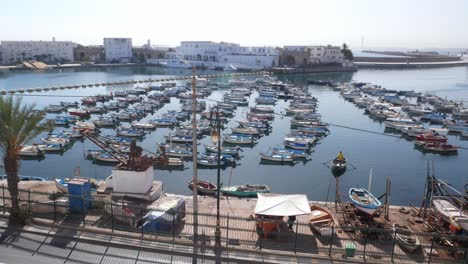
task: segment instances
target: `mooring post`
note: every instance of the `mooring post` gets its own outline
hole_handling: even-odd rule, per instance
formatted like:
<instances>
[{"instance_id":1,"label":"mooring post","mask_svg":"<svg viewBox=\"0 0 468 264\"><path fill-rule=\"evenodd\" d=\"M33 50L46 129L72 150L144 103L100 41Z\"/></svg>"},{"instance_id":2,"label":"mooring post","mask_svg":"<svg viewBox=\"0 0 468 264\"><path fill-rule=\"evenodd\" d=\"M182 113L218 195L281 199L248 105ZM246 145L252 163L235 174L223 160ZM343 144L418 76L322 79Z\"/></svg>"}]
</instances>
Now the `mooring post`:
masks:
<instances>
[{"instance_id":1,"label":"mooring post","mask_svg":"<svg viewBox=\"0 0 468 264\"><path fill-rule=\"evenodd\" d=\"M172 229L173 243L175 240L175 213L173 213L172 217L173 217L172 225Z\"/></svg>"},{"instance_id":2,"label":"mooring post","mask_svg":"<svg viewBox=\"0 0 468 264\"><path fill-rule=\"evenodd\" d=\"M264 233L264 221L262 218L261 223L260 236L260 240L259 249L262 250L262 246Z\"/></svg>"}]
</instances>

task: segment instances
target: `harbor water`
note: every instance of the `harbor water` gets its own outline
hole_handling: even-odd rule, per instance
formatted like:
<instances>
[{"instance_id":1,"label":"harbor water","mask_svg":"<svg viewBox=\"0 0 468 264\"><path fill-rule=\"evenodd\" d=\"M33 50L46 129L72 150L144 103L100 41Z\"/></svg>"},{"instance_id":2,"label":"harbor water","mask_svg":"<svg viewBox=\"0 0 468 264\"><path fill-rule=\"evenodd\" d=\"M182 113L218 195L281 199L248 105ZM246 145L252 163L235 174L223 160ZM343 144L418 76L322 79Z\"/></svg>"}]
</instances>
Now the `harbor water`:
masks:
<instances>
[{"instance_id":1,"label":"harbor water","mask_svg":"<svg viewBox=\"0 0 468 264\"><path fill-rule=\"evenodd\" d=\"M339 179L339 186L342 200L347 200L347 190L351 187L368 187L369 169L373 169L372 191L377 197L384 192L386 179L390 179L392 184L390 202L397 205L420 204L423 196L428 160L434 160L435 176L461 190L468 181L468 150L461 148L456 155L444 155L424 153L414 147L414 142L403 138L363 132L365 130L384 133L384 124L364 114L364 110L345 100L338 93L324 86L309 85L309 90L319 101L318 111L322 114L322 120L330 124L330 134L313 147L307 160L291 165L261 164L259 153L266 152L271 148L281 146L283 139L289 132L290 117L277 115L272 124L272 133L262 137L254 147L244 147L236 168L227 167L220 172L223 186L251 183L268 184L273 192L289 194L305 192L310 200L334 200L335 179L326 163L342 151L351 165ZM354 73L337 73L298 75L281 75L279 79L300 86L307 86L307 79L323 80L369 82L390 89L424 92L459 101L468 101L468 88L455 85L467 81L468 67L454 67L435 69L388 70L360 70ZM18 89L124 80L155 79L178 75L191 75L190 70L140 66L96 68L53 69L41 72L23 71L0 71L0 90ZM76 166L80 168L81 176L99 179L104 179L110 175L112 166L94 163L86 158L87 149L98 149L91 141L76 141L67 151L60 154L46 154L43 160L22 160L20 174L39 176L49 179L73 177ZM36 104L39 109L63 101L69 102L80 101L79 96L101 94L133 87L129 86L100 87L94 87L36 93L41 96L23 96L23 101ZM165 192L190 195L187 183L192 177L192 161L186 161L184 170L155 170L155 179L163 181ZM157 145L171 132L171 128L158 128L146 134L138 144L148 151L156 153ZM179 99L171 97L171 102L143 119L143 121L155 118L168 111L181 109ZM229 127L237 127L237 121L245 118L248 108L239 107L234 117L225 126L224 133L230 133ZM198 169L199 179L216 182L216 169ZM468 149L468 141L449 133L448 142ZM219 89L208 97L207 105L214 105L213 99L221 101L225 90ZM289 103L279 100L275 107L275 112L283 114ZM204 137L199 143L199 151L204 152L204 144L210 144L210 137ZM101 135L116 135L112 129L101 129ZM255 98L258 94L254 92L250 97L250 106L255 105ZM32 142L39 142L43 134ZM211 73L199 70L198 74ZM55 115L48 114L49 119Z\"/></svg>"}]
</instances>

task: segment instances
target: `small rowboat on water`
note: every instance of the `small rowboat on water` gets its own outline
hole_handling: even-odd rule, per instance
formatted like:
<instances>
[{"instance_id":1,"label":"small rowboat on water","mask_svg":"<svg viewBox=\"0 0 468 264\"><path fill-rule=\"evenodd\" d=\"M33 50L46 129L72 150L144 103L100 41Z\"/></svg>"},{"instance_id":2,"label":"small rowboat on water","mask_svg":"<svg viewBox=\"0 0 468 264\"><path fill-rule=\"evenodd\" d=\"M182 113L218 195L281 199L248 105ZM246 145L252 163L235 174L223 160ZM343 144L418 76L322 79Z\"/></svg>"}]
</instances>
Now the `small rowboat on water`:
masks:
<instances>
[{"instance_id":1,"label":"small rowboat on water","mask_svg":"<svg viewBox=\"0 0 468 264\"><path fill-rule=\"evenodd\" d=\"M418 238L411 229L410 227L396 224L393 224L393 230L395 233L395 238L397 243L403 248L410 252L413 252L421 246L421 244Z\"/></svg>"},{"instance_id":2,"label":"small rowboat on water","mask_svg":"<svg viewBox=\"0 0 468 264\"><path fill-rule=\"evenodd\" d=\"M346 159L339 159L335 158L332 162L332 170L337 172L341 172L347 169L347 164Z\"/></svg>"},{"instance_id":3,"label":"small rowboat on water","mask_svg":"<svg viewBox=\"0 0 468 264\"><path fill-rule=\"evenodd\" d=\"M231 155L233 156L238 155L239 150L240 151L244 151L239 147L238 146L234 147L221 147L221 149L220 153L223 154ZM217 153L218 149L218 147L213 145L205 145L205 148L207 152L210 152Z\"/></svg>"}]
</instances>

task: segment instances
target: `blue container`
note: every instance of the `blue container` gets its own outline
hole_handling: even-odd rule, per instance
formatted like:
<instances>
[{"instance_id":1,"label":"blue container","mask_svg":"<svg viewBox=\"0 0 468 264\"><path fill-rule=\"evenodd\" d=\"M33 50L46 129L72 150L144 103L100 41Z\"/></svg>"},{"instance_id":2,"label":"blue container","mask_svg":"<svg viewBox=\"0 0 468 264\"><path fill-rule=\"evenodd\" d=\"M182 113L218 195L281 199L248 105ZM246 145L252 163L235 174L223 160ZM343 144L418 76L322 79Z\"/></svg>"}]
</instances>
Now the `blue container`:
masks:
<instances>
[{"instance_id":1,"label":"blue container","mask_svg":"<svg viewBox=\"0 0 468 264\"><path fill-rule=\"evenodd\" d=\"M88 211L86 210L91 208L91 184L88 179L75 178L68 182L69 204L70 212L81 213Z\"/></svg>"}]
</instances>

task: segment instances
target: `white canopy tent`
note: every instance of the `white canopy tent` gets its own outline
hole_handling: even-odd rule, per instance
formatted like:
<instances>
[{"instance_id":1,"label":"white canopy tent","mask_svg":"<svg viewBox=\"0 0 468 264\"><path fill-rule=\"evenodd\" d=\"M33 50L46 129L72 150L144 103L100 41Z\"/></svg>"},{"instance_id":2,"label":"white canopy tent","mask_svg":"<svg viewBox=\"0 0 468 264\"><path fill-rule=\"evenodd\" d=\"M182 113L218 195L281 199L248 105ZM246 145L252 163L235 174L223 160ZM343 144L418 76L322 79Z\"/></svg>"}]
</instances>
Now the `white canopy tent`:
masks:
<instances>
[{"instance_id":1,"label":"white canopy tent","mask_svg":"<svg viewBox=\"0 0 468 264\"><path fill-rule=\"evenodd\" d=\"M255 209L255 214L263 215L276 216L289 216L304 215L312 213L311 212L308 200L306 195L301 194L291 195L283 195L279 194L269 193L264 194L258 193L258 198L257 203Z\"/></svg>"}]
</instances>

